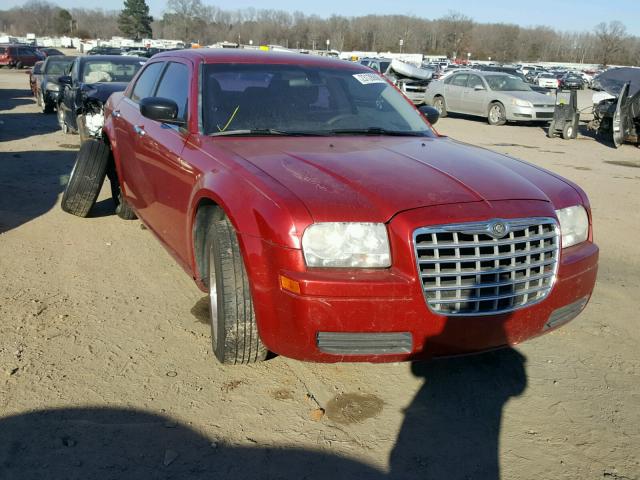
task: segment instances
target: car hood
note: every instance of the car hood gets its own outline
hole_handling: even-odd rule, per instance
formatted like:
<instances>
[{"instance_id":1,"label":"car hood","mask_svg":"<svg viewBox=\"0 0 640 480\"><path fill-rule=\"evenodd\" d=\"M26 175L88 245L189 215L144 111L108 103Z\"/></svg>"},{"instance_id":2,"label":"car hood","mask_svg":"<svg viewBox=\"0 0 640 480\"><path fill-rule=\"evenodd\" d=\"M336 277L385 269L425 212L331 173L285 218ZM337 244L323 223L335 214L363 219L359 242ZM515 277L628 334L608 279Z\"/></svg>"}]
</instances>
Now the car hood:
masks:
<instances>
[{"instance_id":1,"label":"car hood","mask_svg":"<svg viewBox=\"0 0 640 480\"><path fill-rule=\"evenodd\" d=\"M546 104L553 105L555 101L547 95L538 92L532 91L511 91L509 92L500 92L506 94L510 97L528 101L535 104Z\"/></svg>"},{"instance_id":2,"label":"car hood","mask_svg":"<svg viewBox=\"0 0 640 480\"><path fill-rule=\"evenodd\" d=\"M81 89L84 91L87 98L94 98L104 103L112 93L117 92L124 91L129 83L122 82L104 82L106 83L83 84Z\"/></svg>"},{"instance_id":3,"label":"car hood","mask_svg":"<svg viewBox=\"0 0 640 480\"><path fill-rule=\"evenodd\" d=\"M578 202L577 192L570 185L552 174L526 163L483 149L464 144L445 138L388 137L326 137L266 138L256 139L218 137L216 144L245 159L293 192L306 206L315 221L359 221L386 222L399 212L427 206L506 200L532 200L549 202L566 195L569 190Z\"/></svg>"},{"instance_id":4,"label":"car hood","mask_svg":"<svg viewBox=\"0 0 640 480\"><path fill-rule=\"evenodd\" d=\"M620 68L615 68L605 71L597 77L597 80L603 90L608 93L617 97L625 84L630 83L628 95L630 98L640 91L640 68L634 67L622 67Z\"/></svg>"}]
</instances>

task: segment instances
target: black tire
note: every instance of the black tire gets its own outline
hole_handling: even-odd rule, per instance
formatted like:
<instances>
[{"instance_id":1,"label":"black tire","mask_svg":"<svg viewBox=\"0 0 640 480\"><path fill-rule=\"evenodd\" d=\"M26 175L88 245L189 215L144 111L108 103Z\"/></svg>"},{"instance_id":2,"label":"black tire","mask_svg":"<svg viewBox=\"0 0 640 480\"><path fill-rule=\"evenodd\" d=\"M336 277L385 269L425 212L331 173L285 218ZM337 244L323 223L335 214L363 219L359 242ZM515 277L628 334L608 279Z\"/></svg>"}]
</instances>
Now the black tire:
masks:
<instances>
[{"instance_id":1,"label":"black tire","mask_svg":"<svg viewBox=\"0 0 640 480\"><path fill-rule=\"evenodd\" d=\"M547 136L550 138L554 138L555 134L555 122L553 119L548 126Z\"/></svg>"},{"instance_id":2,"label":"black tire","mask_svg":"<svg viewBox=\"0 0 640 480\"><path fill-rule=\"evenodd\" d=\"M22 62L18 61L17 63L16 61L15 68L18 69L22 69L23 65Z\"/></svg>"},{"instance_id":3,"label":"black tire","mask_svg":"<svg viewBox=\"0 0 640 480\"><path fill-rule=\"evenodd\" d=\"M212 345L215 356L222 364L248 364L264 360L267 355L267 350L260 339L258 331L248 277L235 230L227 217L217 218L212 209L205 242L205 253L204 257L206 281L209 288L209 304L212 332Z\"/></svg>"},{"instance_id":4,"label":"black tire","mask_svg":"<svg viewBox=\"0 0 640 480\"><path fill-rule=\"evenodd\" d=\"M70 175L69 181L63 194L61 206L64 211L80 217L87 217L97 198L105 179L109 162L110 154L109 146L102 141L91 139L82 144L76 158L76 162Z\"/></svg>"},{"instance_id":5,"label":"black tire","mask_svg":"<svg viewBox=\"0 0 640 480\"><path fill-rule=\"evenodd\" d=\"M47 114L52 113L53 111L53 106L50 101L49 103L42 92L43 91L40 91L39 100L39 104L41 108L42 113Z\"/></svg>"},{"instance_id":6,"label":"black tire","mask_svg":"<svg viewBox=\"0 0 640 480\"><path fill-rule=\"evenodd\" d=\"M489 107L489 110L487 120L490 125L498 126L506 124L506 112L505 108L503 104L499 102L492 102Z\"/></svg>"},{"instance_id":7,"label":"black tire","mask_svg":"<svg viewBox=\"0 0 640 480\"><path fill-rule=\"evenodd\" d=\"M438 95L434 99L433 104L434 108L439 111L440 115L440 118L445 118L448 114L445 101L443 97Z\"/></svg>"},{"instance_id":8,"label":"black tire","mask_svg":"<svg viewBox=\"0 0 640 480\"><path fill-rule=\"evenodd\" d=\"M571 122L567 122L564 127L562 133L562 138L565 139L571 139L575 138L576 133L574 124Z\"/></svg>"},{"instance_id":9,"label":"black tire","mask_svg":"<svg viewBox=\"0 0 640 480\"><path fill-rule=\"evenodd\" d=\"M114 163L110 162L107 172L107 176L110 182L112 197L115 207L115 212L118 217L125 220L134 220L138 217L123 196Z\"/></svg>"}]
</instances>

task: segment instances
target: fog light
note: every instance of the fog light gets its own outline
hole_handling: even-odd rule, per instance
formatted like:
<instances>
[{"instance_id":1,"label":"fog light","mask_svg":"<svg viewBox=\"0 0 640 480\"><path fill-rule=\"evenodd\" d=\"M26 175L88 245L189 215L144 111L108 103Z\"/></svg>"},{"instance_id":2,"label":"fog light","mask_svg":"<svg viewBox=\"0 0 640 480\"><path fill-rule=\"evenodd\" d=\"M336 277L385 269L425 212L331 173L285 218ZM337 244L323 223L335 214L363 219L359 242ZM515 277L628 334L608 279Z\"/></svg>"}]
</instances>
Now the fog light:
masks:
<instances>
[{"instance_id":1,"label":"fog light","mask_svg":"<svg viewBox=\"0 0 640 480\"><path fill-rule=\"evenodd\" d=\"M577 301L553 311L545 324L543 329L546 330L558 327L574 319L585 307L588 301L588 297L582 297Z\"/></svg>"},{"instance_id":2,"label":"fog light","mask_svg":"<svg viewBox=\"0 0 640 480\"><path fill-rule=\"evenodd\" d=\"M301 294L300 286L299 282L288 278L282 275L279 276L280 281L280 285L283 290L289 291L296 294Z\"/></svg>"}]
</instances>

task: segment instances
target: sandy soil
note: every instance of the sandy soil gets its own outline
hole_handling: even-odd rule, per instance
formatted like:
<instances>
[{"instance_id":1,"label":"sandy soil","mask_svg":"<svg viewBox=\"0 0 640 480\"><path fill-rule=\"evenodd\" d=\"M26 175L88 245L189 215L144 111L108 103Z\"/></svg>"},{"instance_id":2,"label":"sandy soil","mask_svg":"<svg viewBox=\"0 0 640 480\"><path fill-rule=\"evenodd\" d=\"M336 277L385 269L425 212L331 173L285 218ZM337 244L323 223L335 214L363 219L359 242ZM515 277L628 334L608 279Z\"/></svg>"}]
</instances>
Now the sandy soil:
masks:
<instances>
[{"instance_id":1,"label":"sandy soil","mask_svg":"<svg viewBox=\"0 0 640 480\"><path fill-rule=\"evenodd\" d=\"M437 125L440 132L455 138L532 161L578 182L590 195L601 257L598 285L589 307L578 319L558 331L509 350L481 356L421 364L307 364L279 357L251 367L218 366L210 350L206 308L202 294L139 221L125 222L115 217L105 188L94 217L82 220L62 212L58 204L78 147L78 137L59 133L54 115L41 115L27 90L27 75L6 69L0 71L0 385L0 479L45 478L274 478L567 479L640 479L640 357L637 301L640 290L640 149L628 145L616 150L587 136L573 141L546 138L542 128L531 126L490 127L482 120L446 118Z\"/></svg>"}]
</instances>

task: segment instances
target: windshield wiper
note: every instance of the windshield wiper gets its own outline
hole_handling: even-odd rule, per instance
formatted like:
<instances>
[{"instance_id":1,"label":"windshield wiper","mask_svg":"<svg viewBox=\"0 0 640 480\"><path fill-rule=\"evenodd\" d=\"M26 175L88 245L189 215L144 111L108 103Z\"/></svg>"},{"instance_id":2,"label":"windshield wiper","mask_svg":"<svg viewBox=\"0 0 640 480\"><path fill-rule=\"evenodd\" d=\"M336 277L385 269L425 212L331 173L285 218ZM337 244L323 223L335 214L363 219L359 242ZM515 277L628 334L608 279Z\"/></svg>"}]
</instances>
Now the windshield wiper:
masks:
<instances>
[{"instance_id":1,"label":"windshield wiper","mask_svg":"<svg viewBox=\"0 0 640 480\"><path fill-rule=\"evenodd\" d=\"M299 131L286 131L269 128L263 129L244 129L215 132L209 134L209 136L323 136L327 134L322 133Z\"/></svg>"},{"instance_id":2,"label":"windshield wiper","mask_svg":"<svg viewBox=\"0 0 640 480\"><path fill-rule=\"evenodd\" d=\"M370 128L338 129L330 130L328 133L335 135L377 135L400 136L415 136L422 137L427 136L426 132L404 131L390 130L378 127L368 127Z\"/></svg>"}]
</instances>

